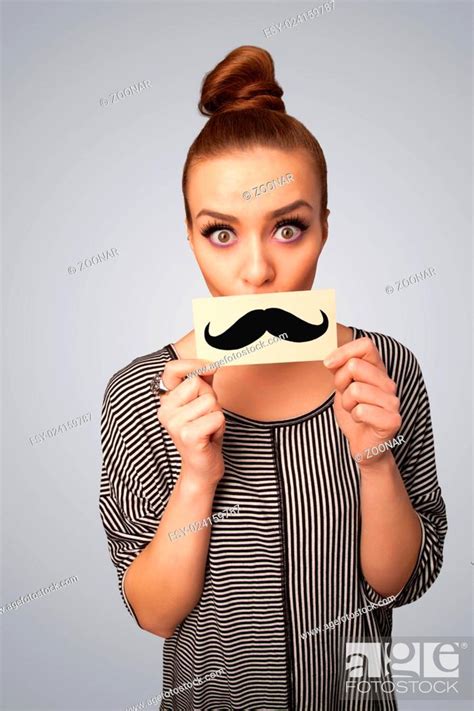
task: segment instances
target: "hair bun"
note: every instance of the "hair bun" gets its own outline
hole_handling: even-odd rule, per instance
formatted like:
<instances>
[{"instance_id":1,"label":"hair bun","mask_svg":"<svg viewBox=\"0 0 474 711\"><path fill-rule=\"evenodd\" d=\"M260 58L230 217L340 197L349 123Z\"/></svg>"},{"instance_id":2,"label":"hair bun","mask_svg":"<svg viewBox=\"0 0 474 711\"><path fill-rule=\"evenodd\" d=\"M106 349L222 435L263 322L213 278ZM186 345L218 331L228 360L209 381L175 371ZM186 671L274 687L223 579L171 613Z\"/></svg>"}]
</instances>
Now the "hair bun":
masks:
<instances>
[{"instance_id":1,"label":"hair bun","mask_svg":"<svg viewBox=\"0 0 474 711\"><path fill-rule=\"evenodd\" d=\"M283 91L275 79L275 73L273 60L269 52L264 49L254 46L245 45L234 49L205 76L201 89L201 97L198 107L200 112L205 116L209 116L230 111L249 109L268 109L286 113L285 104L281 98Z\"/></svg>"}]
</instances>

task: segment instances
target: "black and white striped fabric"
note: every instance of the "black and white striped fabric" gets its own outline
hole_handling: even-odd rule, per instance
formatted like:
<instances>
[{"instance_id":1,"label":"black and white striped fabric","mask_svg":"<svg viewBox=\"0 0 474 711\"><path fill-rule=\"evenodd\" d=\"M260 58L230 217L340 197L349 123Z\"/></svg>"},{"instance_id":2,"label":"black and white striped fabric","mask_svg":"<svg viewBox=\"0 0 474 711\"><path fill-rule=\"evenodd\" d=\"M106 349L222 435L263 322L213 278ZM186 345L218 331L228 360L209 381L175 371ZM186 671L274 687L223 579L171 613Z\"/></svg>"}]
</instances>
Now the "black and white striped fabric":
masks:
<instances>
[{"instance_id":1,"label":"black and white striped fabric","mask_svg":"<svg viewBox=\"0 0 474 711\"><path fill-rule=\"evenodd\" d=\"M390 376L397 383L403 423L398 433L406 443L391 449L424 532L419 557L411 578L393 601L309 636L303 634L383 599L363 577L359 559L360 511L358 467L335 420L332 395L316 409L304 415L283 421L260 422L225 410L226 426L223 447L225 473L216 491L212 512L239 504L239 514L213 523L203 593L199 603L164 644L163 689L168 690L223 667L226 672L162 700L160 708L196 711L258 710L337 711L344 708L365 711L372 709L397 710L394 696L371 702L366 698L344 701L345 641L356 638L378 641L392 637L392 609L418 600L434 582L441 568L447 524L445 506L437 479L429 400L421 369L412 351L390 336L353 327L354 338L369 336L378 348ZM100 512L123 601L137 620L124 594L123 581L127 567L154 536L180 471L180 455L156 415L160 397L152 391L153 380L169 360L179 357L171 344L136 359L111 376L103 398L101 429L103 460L100 494Z\"/></svg>"}]
</instances>

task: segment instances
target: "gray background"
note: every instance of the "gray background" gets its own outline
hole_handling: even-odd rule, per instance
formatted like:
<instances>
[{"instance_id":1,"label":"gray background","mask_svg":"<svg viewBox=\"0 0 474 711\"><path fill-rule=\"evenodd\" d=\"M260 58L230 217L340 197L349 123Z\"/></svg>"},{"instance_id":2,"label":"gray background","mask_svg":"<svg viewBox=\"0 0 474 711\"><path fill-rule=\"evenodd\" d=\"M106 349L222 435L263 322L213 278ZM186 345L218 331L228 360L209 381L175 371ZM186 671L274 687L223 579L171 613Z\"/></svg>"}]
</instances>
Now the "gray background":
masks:
<instances>
[{"instance_id":1,"label":"gray background","mask_svg":"<svg viewBox=\"0 0 474 711\"><path fill-rule=\"evenodd\" d=\"M206 120L196 110L202 76L236 46L253 43L271 51L288 112L303 121L322 144L329 170L330 235L319 265L315 287L337 289L338 322L390 334L412 349L420 362L430 394L439 478L449 513L444 568L434 587L417 602L394 611L394 635L471 635L472 540L471 535L471 266L471 2L338 2L332 12L266 39L262 29L316 4L260 2L219 3L19 2L3 4L3 328L4 476L2 605L75 574L79 582L2 615L4 709L110 711L141 702L161 692L162 639L140 631L122 605L98 512L100 465L99 416L104 389L110 376L134 358L170 343L192 328L191 298L209 295L186 241L180 180L187 149ZM32 446L29 437L91 411L92 422ZM437 273L431 278L388 295L385 287L432 266ZM152 87L105 107L100 99L145 79ZM119 256L70 275L67 268L115 246ZM449 708L447 703L400 701L400 709Z\"/></svg>"}]
</instances>

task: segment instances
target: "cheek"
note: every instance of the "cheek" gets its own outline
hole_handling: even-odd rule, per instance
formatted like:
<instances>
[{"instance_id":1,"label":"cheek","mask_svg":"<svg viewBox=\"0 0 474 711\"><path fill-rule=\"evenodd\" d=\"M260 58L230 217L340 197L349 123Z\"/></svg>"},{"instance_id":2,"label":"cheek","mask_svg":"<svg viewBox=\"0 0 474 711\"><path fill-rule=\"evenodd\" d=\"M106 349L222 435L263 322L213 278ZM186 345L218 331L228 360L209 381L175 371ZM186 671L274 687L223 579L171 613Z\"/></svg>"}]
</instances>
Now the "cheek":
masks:
<instances>
[{"instance_id":1,"label":"cheek","mask_svg":"<svg viewBox=\"0 0 474 711\"><path fill-rule=\"evenodd\" d=\"M281 249L276 250L276 255L280 267L285 267L293 271L309 270L316 265L320 254L320 245L315 240L307 241L304 240L299 243L295 242L290 248L290 245L283 245Z\"/></svg>"},{"instance_id":2,"label":"cheek","mask_svg":"<svg viewBox=\"0 0 474 711\"><path fill-rule=\"evenodd\" d=\"M202 244L198 246L195 244L194 252L194 256L197 262L199 268L207 283L218 286L225 285L232 278L233 268L233 260L227 258L224 263L220 256L229 254L226 248L213 248L212 245Z\"/></svg>"},{"instance_id":3,"label":"cheek","mask_svg":"<svg viewBox=\"0 0 474 711\"><path fill-rule=\"evenodd\" d=\"M314 248L314 245L305 245L304 249L295 251L291 254L287 253L279 256L277 270L279 277L285 285L283 289L296 290L303 290L311 287L312 282L313 282L319 255L319 250Z\"/></svg>"},{"instance_id":4,"label":"cheek","mask_svg":"<svg viewBox=\"0 0 474 711\"><path fill-rule=\"evenodd\" d=\"M314 274L317 264L318 259L318 255L313 253L310 253L301 255L298 265L299 273L302 275L307 275Z\"/></svg>"},{"instance_id":5,"label":"cheek","mask_svg":"<svg viewBox=\"0 0 474 711\"><path fill-rule=\"evenodd\" d=\"M312 269L316 268L322 249L322 239L318 232L312 240L308 240L303 246L300 257L306 269Z\"/></svg>"},{"instance_id":6,"label":"cheek","mask_svg":"<svg viewBox=\"0 0 474 711\"><path fill-rule=\"evenodd\" d=\"M200 235L194 239L194 248L193 250L194 256L198 264L202 271L206 271L212 266L213 258L213 251Z\"/></svg>"}]
</instances>

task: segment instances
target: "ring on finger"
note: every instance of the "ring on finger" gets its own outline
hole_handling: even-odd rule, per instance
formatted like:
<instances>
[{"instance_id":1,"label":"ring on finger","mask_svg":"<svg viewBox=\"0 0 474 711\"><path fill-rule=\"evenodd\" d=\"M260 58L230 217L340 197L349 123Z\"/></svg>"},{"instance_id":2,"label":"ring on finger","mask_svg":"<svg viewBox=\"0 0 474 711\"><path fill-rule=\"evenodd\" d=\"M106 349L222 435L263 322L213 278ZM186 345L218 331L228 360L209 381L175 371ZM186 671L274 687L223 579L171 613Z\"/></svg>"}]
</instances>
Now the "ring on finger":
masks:
<instances>
[{"instance_id":1,"label":"ring on finger","mask_svg":"<svg viewBox=\"0 0 474 711\"><path fill-rule=\"evenodd\" d=\"M170 390L165 384L161 376L156 376L153 381L152 388L153 392L161 394L164 394L171 391Z\"/></svg>"}]
</instances>

